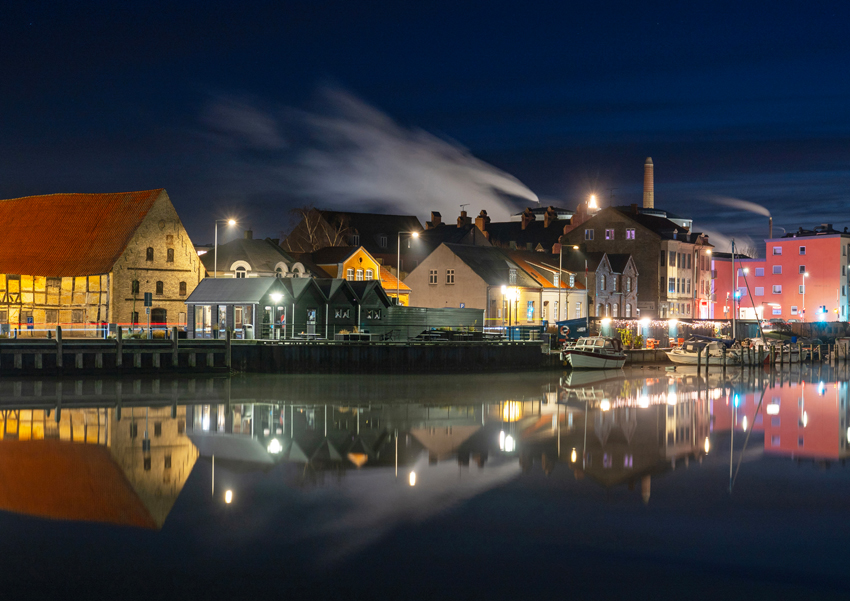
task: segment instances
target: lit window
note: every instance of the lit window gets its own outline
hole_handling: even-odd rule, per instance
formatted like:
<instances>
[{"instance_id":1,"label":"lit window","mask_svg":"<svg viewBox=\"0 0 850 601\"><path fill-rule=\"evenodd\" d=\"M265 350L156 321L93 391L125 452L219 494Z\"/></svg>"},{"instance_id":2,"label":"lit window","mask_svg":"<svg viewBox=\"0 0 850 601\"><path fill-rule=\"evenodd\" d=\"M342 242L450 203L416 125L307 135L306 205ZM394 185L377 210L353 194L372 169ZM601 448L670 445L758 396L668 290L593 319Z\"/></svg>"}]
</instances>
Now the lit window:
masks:
<instances>
[{"instance_id":1,"label":"lit window","mask_svg":"<svg viewBox=\"0 0 850 601\"><path fill-rule=\"evenodd\" d=\"M512 268L509 271L509 283L512 284L516 284L516 275L517 277L516 269Z\"/></svg>"},{"instance_id":2,"label":"lit window","mask_svg":"<svg viewBox=\"0 0 850 601\"><path fill-rule=\"evenodd\" d=\"M346 274L346 279L350 281L354 281L354 269L352 268L348 268Z\"/></svg>"},{"instance_id":3,"label":"lit window","mask_svg":"<svg viewBox=\"0 0 850 601\"><path fill-rule=\"evenodd\" d=\"M365 272L365 278L368 282L368 280L373 280L374 278L374 273L372 269L367 269Z\"/></svg>"},{"instance_id":4,"label":"lit window","mask_svg":"<svg viewBox=\"0 0 850 601\"><path fill-rule=\"evenodd\" d=\"M791 309L791 314L793 315L797 315L798 313L798 307L796 306L792 306Z\"/></svg>"},{"instance_id":5,"label":"lit window","mask_svg":"<svg viewBox=\"0 0 850 601\"><path fill-rule=\"evenodd\" d=\"M559 287L559 276L558 274L554 274L553 279L553 285L557 287L558 285Z\"/></svg>"},{"instance_id":6,"label":"lit window","mask_svg":"<svg viewBox=\"0 0 850 601\"><path fill-rule=\"evenodd\" d=\"M575 276L574 274L570 274L569 279L569 285L570 287L574 287L575 283Z\"/></svg>"},{"instance_id":7,"label":"lit window","mask_svg":"<svg viewBox=\"0 0 850 601\"><path fill-rule=\"evenodd\" d=\"M773 293L776 294L781 294L782 292L782 286L780 285L774 285L773 288Z\"/></svg>"},{"instance_id":8,"label":"lit window","mask_svg":"<svg viewBox=\"0 0 850 601\"><path fill-rule=\"evenodd\" d=\"M635 229L633 228L627 228L626 231L626 239L629 240L634 240L635 238Z\"/></svg>"},{"instance_id":9,"label":"lit window","mask_svg":"<svg viewBox=\"0 0 850 601\"><path fill-rule=\"evenodd\" d=\"M775 255L781 255L782 253L782 248L779 246L776 246L772 247L772 254Z\"/></svg>"},{"instance_id":10,"label":"lit window","mask_svg":"<svg viewBox=\"0 0 850 601\"><path fill-rule=\"evenodd\" d=\"M608 240L613 240L614 238L614 229L606 229L605 232L605 239Z\"/></svg>"},{"instance_id":11,"label":"lit window","mask_svg":"<svg viewBox=\"0 0 850 601\"><path fill-rule=\"evenodd\" d=\"M363 269L357 269L356 272L356 281L363 281L364 277L364 273Z\"/></svg>"},{"instance_id":12,"label":"lit window","mask_svg":"<svg viewBox=\"0 0 850 601\"><path fill-rule=\"evenodd\" d=\"M599 285L599 289L602 291L606 291L606 279L605 275L600 275Z\"/></svg>"}]
</instances>

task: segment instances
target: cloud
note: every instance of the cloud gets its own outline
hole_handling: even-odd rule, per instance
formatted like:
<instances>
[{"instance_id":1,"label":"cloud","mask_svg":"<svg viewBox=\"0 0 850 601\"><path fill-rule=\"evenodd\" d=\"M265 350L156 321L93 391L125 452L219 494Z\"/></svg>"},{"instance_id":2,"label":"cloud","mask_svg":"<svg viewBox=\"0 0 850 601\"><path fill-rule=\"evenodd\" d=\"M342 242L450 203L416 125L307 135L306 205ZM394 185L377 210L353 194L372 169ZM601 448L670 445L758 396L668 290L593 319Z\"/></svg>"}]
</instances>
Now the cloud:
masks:
<instances>
[{"instance_id":1,"label":"cloud","mask_svg":"<svg viewBox=\"0 0 850 601\"><path fill-rule=\"evenodd\" d=\"M233 97L220 97L206 108L201 120L209 129L209 135L224 145L236 148L249 148L270 150L285 148L287 144L279 130L279 123L275 118L246 101Z\"/></svg>"}]
</instances>

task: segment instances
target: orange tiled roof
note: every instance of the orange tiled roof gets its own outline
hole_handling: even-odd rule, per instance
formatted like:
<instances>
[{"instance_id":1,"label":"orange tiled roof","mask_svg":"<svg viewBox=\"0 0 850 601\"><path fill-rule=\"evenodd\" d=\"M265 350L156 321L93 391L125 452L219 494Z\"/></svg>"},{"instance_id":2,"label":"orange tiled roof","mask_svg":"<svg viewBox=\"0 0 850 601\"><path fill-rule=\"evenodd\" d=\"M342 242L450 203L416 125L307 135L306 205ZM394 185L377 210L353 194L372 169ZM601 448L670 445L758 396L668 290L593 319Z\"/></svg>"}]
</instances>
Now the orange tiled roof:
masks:
<instances>
[{"instance_id":1,"label":"orange tiled roof","mask_svg":"<svg viewBox=\"0 0 850 601\"><path fill-rule=\"evenodd\" d=\"M394 292L398 289L400 294L409 293L411 290L409 286L400 281L390 272L385 267L381 267L380 272L381 286L387 293Z\"/></svg>"},{"instance_id":2,"label":"orange tiled roof","mask_svg":"<svg viewBox=\"0 0 850 601\"><path fill-rule=\"evenodd\" d=\"M101 274L109 273L157 198L166 192L162 189L136 192L97 194L57 194L0 200L0 223L2 227L0 238L0 273L61 277Z\"/></svg>"}]
</instances>

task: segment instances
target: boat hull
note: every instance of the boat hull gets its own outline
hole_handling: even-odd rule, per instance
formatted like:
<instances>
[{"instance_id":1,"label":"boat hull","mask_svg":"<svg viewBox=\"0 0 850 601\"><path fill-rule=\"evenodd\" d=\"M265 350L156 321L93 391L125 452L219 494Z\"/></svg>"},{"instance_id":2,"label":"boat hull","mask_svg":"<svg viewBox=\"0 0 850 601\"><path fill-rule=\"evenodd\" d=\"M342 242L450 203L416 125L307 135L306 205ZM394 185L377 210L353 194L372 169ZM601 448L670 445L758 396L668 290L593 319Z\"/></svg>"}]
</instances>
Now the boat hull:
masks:
<instances>
[{"instance_id":1,"label":"boat hull","mask_svg":"<svg viewBox=\"0 0 850 601\"><path fill-rule=\"evenodd\" d=\"M675 351L666 351L668 357L673 363L685 365L698 365L698 358L696 354L682 353L678 353ZM707 365L723 365L723 360L722 356L709 356ZM726 362L727 365L734 365L739 362L738 358L731 353L727 355ZM706 356L699 357L699 364L706 365Z\"/></svg>"},{"instance_id":2,"label":"boat hull","mask_svg":"<svg viewBox=\"0 0 850 601\"><path fill-rule=\"evenodd\" d=\"M565 353L566 359L573 369L615 369L622 368L626 360L625 354L608 354L585 351L572 350Z\"/></svg>"}]
</instances>

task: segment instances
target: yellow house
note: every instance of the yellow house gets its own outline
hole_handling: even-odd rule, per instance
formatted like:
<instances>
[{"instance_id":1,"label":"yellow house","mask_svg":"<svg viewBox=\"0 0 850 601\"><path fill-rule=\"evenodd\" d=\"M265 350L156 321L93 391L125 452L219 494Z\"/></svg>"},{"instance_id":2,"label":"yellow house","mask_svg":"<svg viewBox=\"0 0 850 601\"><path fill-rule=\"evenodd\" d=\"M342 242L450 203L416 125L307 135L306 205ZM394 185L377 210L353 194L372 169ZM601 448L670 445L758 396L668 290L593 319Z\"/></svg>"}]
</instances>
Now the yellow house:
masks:
<instances>
[{"instance_id":1,"label":"yellow house","mask_svg":"<svg viewBox=\"0 0 850 601\"><path fill-rule=\"evenodd\" d=\"M379 280L382 287L388 296L392 298L398 297L400 305L408 306L411 289L380 264L371 254L362 247L327 247L311 254L310 258L312 263L333 278L345 279L351 281L360 281Z\"/></svg>"}]
</instances>

